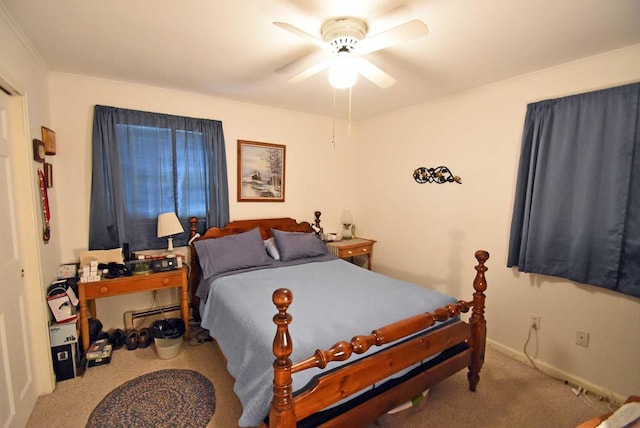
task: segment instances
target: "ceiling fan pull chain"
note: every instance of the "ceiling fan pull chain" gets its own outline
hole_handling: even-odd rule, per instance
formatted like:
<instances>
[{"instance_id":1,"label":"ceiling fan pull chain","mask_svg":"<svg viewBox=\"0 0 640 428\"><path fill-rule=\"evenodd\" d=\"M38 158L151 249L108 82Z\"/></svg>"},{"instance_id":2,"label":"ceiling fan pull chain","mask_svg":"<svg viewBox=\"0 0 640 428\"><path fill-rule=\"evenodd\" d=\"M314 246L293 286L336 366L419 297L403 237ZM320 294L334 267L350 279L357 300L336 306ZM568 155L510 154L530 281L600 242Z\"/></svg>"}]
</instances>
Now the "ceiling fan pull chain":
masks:
<instances>
[{"instance_id":1,"label":"ceiling fan pull chain","mask_svg":"<svg viewBox=\"0 0 640 428\"><path fill-rule=\"evenodd\" d=\"M334 87L333 92L333 96L332 117L332 144L334 150L335 148L335 115L336 95L336 90Z\"/></svg>"},{"instance_id":2,"label":"ceiling fan pull chain","mask_svg":"<svg viewBox=\"0 0 640 428\"><path fill-rule=\"evenodd\" d=\"M348 122L348 135L350 138L351 134L351 121L352 101L352 87L350 87L349 90L349 103ZM335 94L335 89L334 92Z\"/></svg>"}]
</instances>

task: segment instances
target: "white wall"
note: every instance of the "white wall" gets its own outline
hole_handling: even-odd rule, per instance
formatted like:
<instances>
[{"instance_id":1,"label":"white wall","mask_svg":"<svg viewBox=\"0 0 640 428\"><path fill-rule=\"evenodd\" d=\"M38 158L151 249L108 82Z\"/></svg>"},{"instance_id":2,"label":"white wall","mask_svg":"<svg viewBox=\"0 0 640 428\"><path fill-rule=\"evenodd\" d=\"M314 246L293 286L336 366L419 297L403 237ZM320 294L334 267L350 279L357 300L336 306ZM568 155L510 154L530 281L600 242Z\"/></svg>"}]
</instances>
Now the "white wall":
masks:
<instances>
[{"instance_id":1,"label":"white wall","mask_svg":"<svg viewBox=\"0 0 640 428\"><path fill-rule=\"evenodd\" d=\"M498 346L522 359L531 312L541 316L541 328L527 348L541 366L598 390L610 391L622 398L637 392L640 385L640 299L547 276L523 274L506 267L509 233L522 129L527 103L618 85L640 80L640 44L630 48L595 57L437 100L359 123L359 153L366 153L365 162L358 162L358 191L354 208L359 232L377 239L373 266L378 271L433 287L466 299L471 297L475 260L472 255L476 249L486 249L492 254L488 264L487 317L489 339ZM434 167L444 165L462 178L462 184L417 184L411 177L417 167ZM591 332L588 349L574 344L577 329Z\"/></svg>"},{"instance_id":2,"label":"white wall","mask_svg":"<svg viewBox=\"0 0 640 428\"><path fill-rule=\"evenodd\" d=\"M55 270L60 258L60 244L57 226L57 206L53 200L50 206L53 215L51 240L45 244L41 238L42 218L36 170L39 165L33 161L32 138L41 138L40 126L50 126L49 119L47 81L47 70L24 42L4 7L0 3L0 79L19 94L12 97L12 109L9 116L16 114L22 117L10 117L12 124L12 162L19 167L14 168L12 177L15 188L17 224L24 278L21 284L0 284L0 291L3 286L24 286L25 305L28 316L28 335L25 339L28 354L33 355L32 366L33 384L28 386L35 388L38 394L51 391L54 387L50 353L47 323L49 315L45 297L45 289L55 277ZM18 404L24 406L34 406L32 402L27 402L32 395L29 391L23 391L24 401ZM47 162L56 163L52 157L47 157ZM14 343L9 347L23 345Z\"/></svg>"},{"instance_id":3,"label":"white wall","mask_svg":"<svg viewBox=\"0 0 640 428\"><path fill-rule=\"evenodd\" d=\"M89 209L91 186L91 141L93 109L96 104L186 116L222 120L226 144L230 200L230 216L232 220L251 218L288 217L313 222L315 210L322 210L325 229L338 230L340 213L346 201L351 200L353 185L355 178L351 165L355 157L355 143L357 128L353 128L352 137L347 137L345 121L336 121L336 145L332 145L332 119L328 118L199 95L66 74L52 73L49 78L53 128L56 132L58 149L54 171L62 253L61 262L77 262L79 251L88 249ZM282 144L286 145L286 186L284 203L236 203L237 139ZM146 308L151 302L151 293L97 300L97 315L106 329L123 326L123 311ZM169 303L172 297L168 292L159 296L162 303Z\"/></svg>"}]
</instances>

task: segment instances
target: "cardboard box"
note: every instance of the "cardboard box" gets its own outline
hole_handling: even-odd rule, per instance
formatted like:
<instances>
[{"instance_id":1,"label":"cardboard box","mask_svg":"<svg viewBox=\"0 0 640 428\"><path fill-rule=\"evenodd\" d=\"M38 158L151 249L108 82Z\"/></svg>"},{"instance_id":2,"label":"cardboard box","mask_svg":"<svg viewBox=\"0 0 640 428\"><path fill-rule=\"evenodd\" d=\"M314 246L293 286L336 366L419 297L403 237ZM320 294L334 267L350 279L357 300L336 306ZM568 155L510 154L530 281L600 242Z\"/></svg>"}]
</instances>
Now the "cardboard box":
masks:
<instances>
[{"instance_id":1,"label":"cardboard box","mask_svg":"<svg viewBox=\"0 0 640 428\"><path fill-rule=\"evenodd\" d=\"M87 351L86 358L87 356L88 367L93 367L110 363L111 359L112 345L108 343L108 339L101 339L96 341L91 345Z\"/></svg>"},{"instance_id":2,"label":"cardboard box","mask_svg":"<svg viewBox=\"0 0 640 428\"><path fill-rule=\"evenodd\" d=\"M102 365L109 364L111 361L111 350L109 350L108 356L106 356L94 359L89 359L88 362L88 367L94 367Z\"/></svg>"},{"instance_id":3,"label":"cardboard box","mask_svg":"<svg viewBox=\"0 0 640 428\"><path fill-rule=\"evenodd\" d=\"M71 321L73 322L61 323L51 323L49 327L49 331L50 337L51 347L55 347L67 344L74 343L78 342L78 330L77 321Z\"/></svg>"},{"instance_id":4,"label":"cardboard box","mask_svg":"<svg viewBox=\"0 0 640 428\"><path fill-rule=\"evenodd\" d=\"M79 371L82 353L80 351L79 343L78 339L79 335L77 321L63 323L50 323L49 328L53 367L56 377L56 381L60 381L70 379L80 375Z\"/></svg>"}]
</instances>

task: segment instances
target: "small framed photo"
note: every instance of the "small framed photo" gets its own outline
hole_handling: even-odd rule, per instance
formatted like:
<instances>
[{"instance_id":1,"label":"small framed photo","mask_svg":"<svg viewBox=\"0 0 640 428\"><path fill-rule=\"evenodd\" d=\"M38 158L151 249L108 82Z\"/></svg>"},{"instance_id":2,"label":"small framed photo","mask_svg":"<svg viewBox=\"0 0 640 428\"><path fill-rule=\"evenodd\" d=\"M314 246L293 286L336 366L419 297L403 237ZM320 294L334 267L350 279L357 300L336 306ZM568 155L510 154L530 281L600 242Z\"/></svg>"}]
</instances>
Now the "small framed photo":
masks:
<instances>
[{"instance_id":1,"label":"small framed photo","mask_svg":"<svg viewBox=\"0 0 640 428\"><path fill-rule=\"evenodd\" d=\"M42 126L41 128L42 138L46 155L56 155L56 135L54 131L46 127Z\"/></svg>"},{"instance_id":2,"label":"small framed photo","mask_svg":"<svg viewBox=\"0 0 640 428\"><path fill-rule=\"evenodd\" d=\"M52 188L53 186L53 175L52 164L44 162L44 172L45 180L47 188Z\"/></svg>"},{"instance_id":3,"label":"small framed photo","mask_svg":"<svg viewBox=\"0 0 640 428\"><path fill-rule=\"evenodd\" d=\"M44 145L42 141L38 139L33 139L33 151L34 161L41 163L43 163L45 159L45 152Z\"/></svg>"},{"instance_id":4,"label":"small framed photo","mask_svg":"<svg viewBox=\"0 0 640 428\"><path fill-rule=\"evenodd\" d=\"M285 202L285 174L286 146L275 144L238 140L237 149L237 202Z\"/></svg>"}]
</instances>

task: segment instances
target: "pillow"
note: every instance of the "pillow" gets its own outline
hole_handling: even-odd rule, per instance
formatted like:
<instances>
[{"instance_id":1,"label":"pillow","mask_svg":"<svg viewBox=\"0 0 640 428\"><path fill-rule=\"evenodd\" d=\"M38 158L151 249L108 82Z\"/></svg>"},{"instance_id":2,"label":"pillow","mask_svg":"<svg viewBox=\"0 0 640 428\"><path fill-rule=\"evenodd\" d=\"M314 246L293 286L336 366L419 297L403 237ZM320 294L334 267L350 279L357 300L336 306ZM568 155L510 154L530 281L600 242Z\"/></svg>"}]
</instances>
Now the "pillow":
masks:
<instances>
[{"instance_id":1,"label":"pillow","mask_svg":"<svg viewBox=\"0 0 640 428\"><path fill-rule=\"evenodd\" d=\"M314 233L294 232L289 232L272 229L272 233L279 253L281 261L287 261L304 258L320 256L327 254L327 247Z\"/></svg>"},{"instance_id":2,"label":"pillow","mask_svg":"<svg viewBox=\"0 0 640 428\"><path fill-rule=\"evenodd\" d=\"M270 238L264 241L264 246L267 252L272 258L276 260L280 260L280 256L273 237Z\"/></svg>"},{"instance_id":3,"label":"pillow","mask_svg":"<svg viewBox=\"0 0 640 428\"><path fill-rule=\"evenodd\" d=\"M245 268L267 265L269 260L265 250L259 228L255 228L245 232L214 239L199 240L194 242L199 257L200 265L202 269L204 279L207 279L215 275L229 271Z\"/></svg>"}]
</instances>

